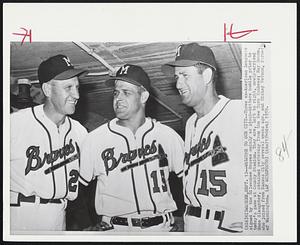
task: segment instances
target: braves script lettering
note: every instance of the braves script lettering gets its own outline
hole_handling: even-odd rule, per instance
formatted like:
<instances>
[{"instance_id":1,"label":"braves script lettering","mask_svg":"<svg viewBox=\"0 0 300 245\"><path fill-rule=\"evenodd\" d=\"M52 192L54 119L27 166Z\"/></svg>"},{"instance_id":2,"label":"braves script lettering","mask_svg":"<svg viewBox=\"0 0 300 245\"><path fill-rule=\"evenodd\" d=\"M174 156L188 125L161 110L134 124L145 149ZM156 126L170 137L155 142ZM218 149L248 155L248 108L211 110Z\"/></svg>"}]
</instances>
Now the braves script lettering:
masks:
<instances>
[{"instance_id":1,"label":"braves script lettering","mask_svg":"<svg viewBox=\"0 0 300 245\"><path fill-rule=\"evenodd\" d=\"M107 174L118 166L120 162L125 163L134 161L137 157L138 156L139 158L143 158L151 154L153 154L157 152L157 148L155 144L156 140L153 140L151 144L151 145L146 144L145 147L140 148L133 150L130 151L126 153L120 153L119 157L117 159L114 155L114 147L106 149L102 152L101 156L104 162L105 167L106 171Z\"/></svg>"},{"instance_id":2,"label":"braves script lettering","mask_svg":"<svg viewBox=\"0 0 300 245\"><path fill-rule=\"evenodd\" d=\"M58 159L62 159L73 153L75 150L75 148L72 142L71 138L68 144L67 144L63 147L57 150L51 151L50 153L44 152L43 157L42 159L40 156L40 151L39 146L31 146L26 150L27 164L25 171L25 175L26 175L31 171L36 171L43 167L45 163L50 164L54 162Z\"/></svg>"},{"instance_id":3,"label":"braves script lettering","mask_svg":"<svg viewBox=\"0 0 300 245\"><path fill-rule=\"evenodd\" d=\"M189 153L186 152L184 162L187 164L189 164L191 155L194 156L197 154L201 153L205 150L209 148L211 141L211 133L212 135L213 131L211 131L208 136L207 138L200 139L198 143L192 147L191 148Z\"/></svg>"},{"instance_id":4,"label":"braves script lettering","mask_svg":"<svg viewBox=\"0 0 300 245\"><path fill-rule=\"evenodd\" d=\"M222 163L229 161L229 158L227 153L226 152L227 148L223 146L222 145L220 139L218 135L216 135L214 140L212 149L207 151L203 154L200 157L199 154L208 149L211 143L211 135L213 132L212 130L209 134L207 140L206 138L200 139L198 143L194 146L191 148L189 153L185 153L184 164L187 164L189 167L185 171L185 175L187 175L190 167L195 165L201 162L211 155L212 159L212 166L215 166ZM197 156L194 160L190 161L191 154L193 156L197 155Z\"/></svg>"}]
</instances>

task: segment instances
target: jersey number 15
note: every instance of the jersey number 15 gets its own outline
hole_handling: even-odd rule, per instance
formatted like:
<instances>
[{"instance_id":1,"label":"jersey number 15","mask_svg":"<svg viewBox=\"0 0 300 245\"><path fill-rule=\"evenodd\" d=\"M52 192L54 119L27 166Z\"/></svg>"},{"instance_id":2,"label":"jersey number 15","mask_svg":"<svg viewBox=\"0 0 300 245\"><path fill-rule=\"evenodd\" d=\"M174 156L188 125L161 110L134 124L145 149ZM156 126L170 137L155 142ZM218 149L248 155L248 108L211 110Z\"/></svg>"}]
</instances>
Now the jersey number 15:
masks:
<instances>
[{"instance_id":1,"label":"jersey number 15","mask_svg":"<svg viewBox=\"0 0 300 245\"><path fill-rule=\"evenodd\" d=\"M203 169L201 172L200 177L202 179L200 188L198 188L197 194L204 195L208 196L210 192L212 196L217 197L224 196L227 192L227 185L223 178L226 177L226 171L224 170L208 170L209 176L209 181L213 187L217 187L216 188L212 188L212 187L208 189L208 181L207 170Z\"/></svg>"}]
</instances>

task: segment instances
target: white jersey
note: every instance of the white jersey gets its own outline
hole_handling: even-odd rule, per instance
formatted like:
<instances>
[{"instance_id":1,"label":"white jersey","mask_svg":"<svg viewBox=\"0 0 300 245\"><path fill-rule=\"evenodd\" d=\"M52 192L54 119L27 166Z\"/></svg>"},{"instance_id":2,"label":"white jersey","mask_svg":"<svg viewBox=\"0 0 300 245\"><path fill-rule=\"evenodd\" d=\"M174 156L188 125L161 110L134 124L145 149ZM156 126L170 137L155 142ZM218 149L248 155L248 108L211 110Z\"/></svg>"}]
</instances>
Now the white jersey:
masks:
<instances>
[{"instance_id":1,"label":"white jersey","mask_svg":"<svg viewBox=\"0 0 300 245\"><path fill-rule=\"evenodd\" d=\"M115 216L153 216L173 211L177 209L176 204L172 197L168 180L169 176L169 172L173 171L180 177L183 173L183 165L184 151L183 142L180 136L172 129L147 117L145 122L137 131L135 136L131 130L116 123L117 119L115 119L89 133L83 145L81 157L80 178L85 186L93 179L98 177L96 192L95 205L98 215Z\"/></svg>"},{"instance_id":2,"label":"white jersey","mask_svg":"<svg viewBox=\"0 0 300 245\"><path fill-rule=\"evenodd\" d=\"M65 122L58 128L45 114L43 110L43 104L35 107L21 110L15 113L11 114L11 151L10 164L11 170L10 174L11 182L11 191L15 193L20 193L26 196L36 195L41 198L48 199L64 199L73 200L77 197L78 189L79 153L79 147L87 133L86 129L78 122L66 116Z\"/></svg>"},{"instance_id":3,"label":"white jersey","mask_svg":"<svg viewBox=\"0 0 300 245\"><path fill-rule=\"evenodd\" d=\"M208 114L199 119L195 112L188 120L186 125L185 152L184 168L185 172L184 181L184 193L185 203L197 207L202 207L203 210L208 209L215 211L225 211L223 226L230 226L230 224L243 221L243 175L244 171L243 150L243 105L241 100L230 100L223 96L219 96L220 100Z\"/></svg>"}]
</instances>

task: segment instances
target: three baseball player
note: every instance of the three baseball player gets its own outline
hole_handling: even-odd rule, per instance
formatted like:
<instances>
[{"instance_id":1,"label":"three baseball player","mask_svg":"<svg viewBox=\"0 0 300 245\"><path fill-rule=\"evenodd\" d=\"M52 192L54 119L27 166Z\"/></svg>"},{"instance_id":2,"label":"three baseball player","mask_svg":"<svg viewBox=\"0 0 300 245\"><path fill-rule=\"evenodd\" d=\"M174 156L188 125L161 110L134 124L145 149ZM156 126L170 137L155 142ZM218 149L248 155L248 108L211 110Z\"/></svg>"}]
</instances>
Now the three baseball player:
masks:
<instances>
[{"instance_id":1,"label":"three baseball player","mask_svg":"<svg viewBox=\"0 0 300 245\"><path fill-rule=\"evenodd\" d=\"M96 211L99 216L98 230L107 231L171 231L174 220L172 214L177 208L170 191L168 179L171 171L175 172L178 177L183 177L184 199L187 205L184 215L184 231L205 234L228 234L241 232L243 228L243 185L242 116L243 110L242 101L232 100L217 94L215 87L217 78L217 67L214 55L210 48L193 43L178 46L175 61L163 66L163 72L174 75L177 88L185 105L193 108L195 112L187 121L185 132L185 141L172 129L150 118L145 118L145 106L151 93L150 79L141 67L129 64L122 66L113 78L107 81L107 85L114 87L113 100L113 107L116 117L88 134L80 124L66 115L73 114L78 97L78 77L83 71L74 69L68 57L60 55L51 58L40 65L38 74L46 100L44 105L26 109L12 115L11 124L11 230L63 230L65 225L65 209L67 199L74 200L78 192L78 177L82 184L88 185L93 179L97 179L95 202ZM81 164L79 169L79 146Z\"/></svg>"},{"instance_id":2,"label":"three baseball player","mask_svg":"<svg viewBox=\"0 0 300 245\"><path fill-rule=\"evenodd\" d=\"M180 45L177 50L175 61L162 66L162 70L168 74L173 74L176 81L176 86L185 105L193 108L195 112L186 122L185 141L184 178L183 177L185 203L187 204L184 216L185 226L185 231L191 231L203 234L229 234L241 232L243 228L243 140L243 116L243 106L241 100L232 100L217 94L215 87L216 83L217 67L215 57L211 49L205 46L201 46L196 43L191 43L184 45Z\"/></svg>"},{"instance_id":3,"label":"three baseball player","mask_svg":"<svg viewBox=\"0 0 300 245\"><path fill-rule=\"evenodd\" d=\"M168 180L169 174L172 170L180 177L183 173L183 165L184 151L182 139L174 130L145 116L145 107L150 94L150 79L144 70L138 66L127 64L118 69L115 77L107 81L107 85L114 86L113 99L113 108L117 117L89 133L84 142L81 155L80 181L87 186L92 179L97 178L95 205L99 217L99 230L126 231L171 231L173 221L172 212L177 209L176 204L172 197Z\"/></svg>"},{"instance_id":4,"label":"three baseball player","mask_svg":"<svg viewBox=\"0 0 300 245\"><path fill-rule=\"evenodd\" d=\"M66 55L56 55L42 62L38 69L38 78L46 99L44 104L21 110L11 114L11 130L10 187L10 223L12 232L23 231L38 231L65 230L65 209L68 201L77 198L79 169L79 148L87 132L81 124L67 116L74 113L76 104L79 98L78 88L79 84L78 76L83 75L84 71L75 69Z\"/></svg>"}]
</instances>

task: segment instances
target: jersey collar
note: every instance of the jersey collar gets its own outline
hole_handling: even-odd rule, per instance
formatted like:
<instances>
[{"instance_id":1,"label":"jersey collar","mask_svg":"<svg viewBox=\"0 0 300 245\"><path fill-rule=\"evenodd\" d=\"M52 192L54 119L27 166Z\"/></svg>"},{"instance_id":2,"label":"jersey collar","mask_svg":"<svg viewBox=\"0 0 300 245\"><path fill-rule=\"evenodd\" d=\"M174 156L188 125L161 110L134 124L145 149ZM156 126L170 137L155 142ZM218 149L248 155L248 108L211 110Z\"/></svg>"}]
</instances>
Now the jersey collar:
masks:
<instances>
[{"instance_id":1,"label":"jersey collar","mask_svg":"<svg viewBox=\"0 0 300 245\"><path fill-rule=\"evenodd\" d=\"M134 137L136 138L141 136L152 127L152 119L150 118L146 118L144 123L139 127L134 135L132 131L128 128L117 124L117 118L115 118L110 121L110 125L112 129L124 135Z\"/></svg>"},{"instance_id":2,"label":"jersey collar","mask_svg":"<svg viewBox=\"0 0 300 245\"><path fill-rule=\"evenodd\" d=\"M210 121L225 105L230 99L229 99L222 95L218 95L219 99L220 99L215 105L210 112L203 116L204 117L198 118L196 113L195 112L192 116L192 121L202 121L206 120Z\"/></svg>"},{"instance_id":3,"label":"jersey collar","mask_svg":"<svg viewBox=\"0 0 300 245\"><path fill-rule=\"evenodd\" d=\"M59 128L57 126L53 121L49 119L45 113L43 108L43 104L39 105L34 107L34 112L35 110L36 115L40 121L48 127L52 128L56 130L57 130L58 128L60 132L64 132L64 131L68 130L69 126L69 120L67 119L68 117L66 116L65 120L59 127Z\"/></svg>"}]
</instances>

